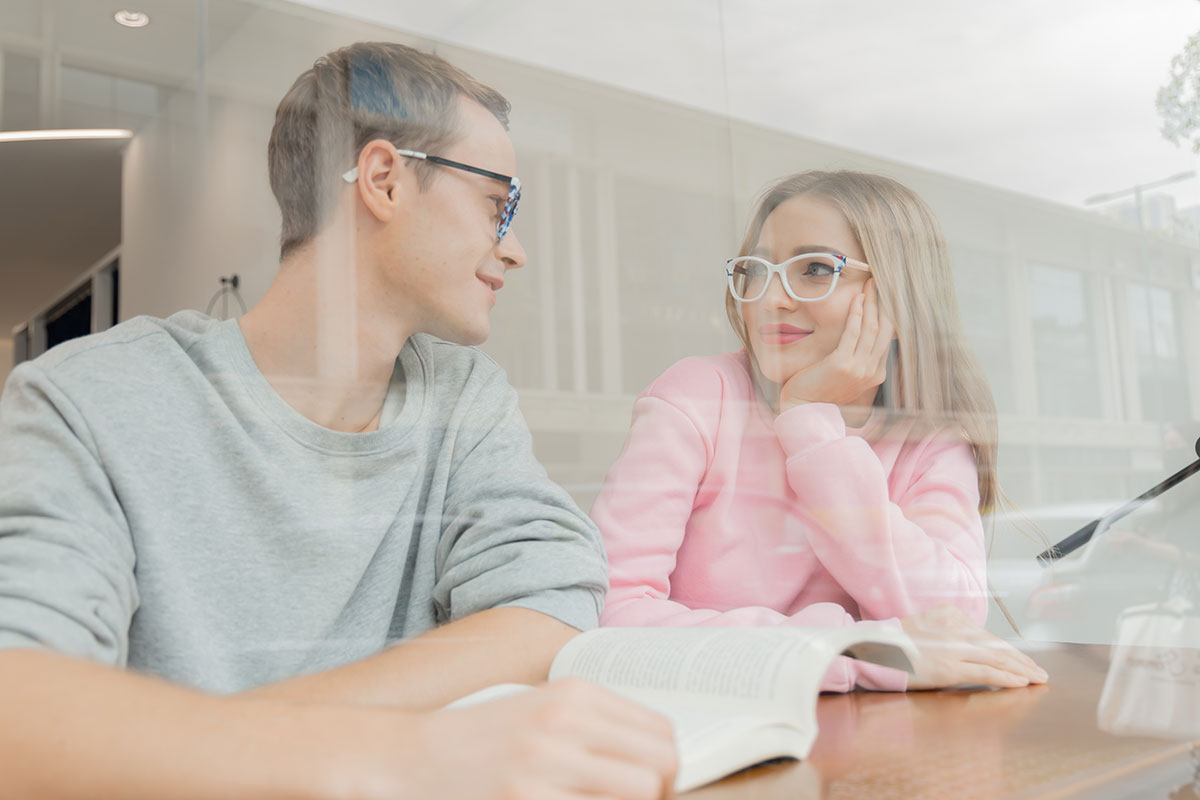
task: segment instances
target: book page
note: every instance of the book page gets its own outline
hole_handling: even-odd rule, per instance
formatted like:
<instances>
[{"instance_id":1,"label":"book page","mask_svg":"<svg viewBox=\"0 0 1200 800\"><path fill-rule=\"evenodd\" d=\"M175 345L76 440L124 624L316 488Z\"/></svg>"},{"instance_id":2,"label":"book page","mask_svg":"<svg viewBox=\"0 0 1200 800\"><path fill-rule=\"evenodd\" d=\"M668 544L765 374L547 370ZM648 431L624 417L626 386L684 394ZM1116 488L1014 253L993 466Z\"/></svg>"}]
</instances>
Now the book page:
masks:
<instances>
[{"instance_id":1,"label":"book page","mask_svg":"<svg viewBox=\"0 0 1200 800\"><path fill-rule=\"evenodd\" d=\"M569 675L586 678L611 687L718 695L768 701L777 700L784 688L781 673L787 666L796 669L797 653L813 643L811 638L787 630L770 628L674 628L649 627L645 628L602 628L575 638L561 651L552 668L551 678Z\"/></svg>"},{"instance_id":2,"label":"book page","mask_svg":"<svg viewBox=\"0 0 1200 800\"><path fill-rule=\"evenodd\" d=\"M501 699L532 690L534 687L525 684L503 683L486 687L449 703L442 708L447 709L454 709L470 707L495 700Z\"/></svg>"},{"instance_id":3,"label":"book page","mask_svg":"<svg viewBox=\"0 0 1200 800\"><path fill-rule=\"evenodd\" d=\"M837 655L861 642L878 642L877 646L860 648L864 655L902 669L908 664L904 648L912 646L903 634L887 628L845 628L723 627L719 628L691 627L602 628L582 634L567 644L555 659L549 677L578 676L615 688L640 691L664 691L753 701L769 708L792 707L811 703L830 664Z\"/></svg>"}]
</instances>

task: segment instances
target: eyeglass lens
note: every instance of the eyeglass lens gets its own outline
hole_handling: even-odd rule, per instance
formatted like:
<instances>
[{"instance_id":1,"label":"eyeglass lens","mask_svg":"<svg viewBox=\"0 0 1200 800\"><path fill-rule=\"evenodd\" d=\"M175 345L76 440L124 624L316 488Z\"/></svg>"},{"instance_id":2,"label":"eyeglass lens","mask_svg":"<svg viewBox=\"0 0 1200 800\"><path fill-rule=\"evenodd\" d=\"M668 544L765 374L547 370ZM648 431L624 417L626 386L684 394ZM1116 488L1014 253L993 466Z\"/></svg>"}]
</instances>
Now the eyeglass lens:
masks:
<instances>
[{"instance_id":1,"label":"eyeglass lens","mask_svg":"<svg viewBox=\"0 0 1200 800\"><path fill-rule=\"evenodd\" d=\"M789 263L784 272L788 288L798 297L806 299L821 299L831 292L837 278L839 265L835 259L829 256L810 256ZM731 261L729 270L733 273L732 288L736 298L745 301L755 300L765 294L770 270L762 261L750 257Z\"/></svg>"}]
</instances>

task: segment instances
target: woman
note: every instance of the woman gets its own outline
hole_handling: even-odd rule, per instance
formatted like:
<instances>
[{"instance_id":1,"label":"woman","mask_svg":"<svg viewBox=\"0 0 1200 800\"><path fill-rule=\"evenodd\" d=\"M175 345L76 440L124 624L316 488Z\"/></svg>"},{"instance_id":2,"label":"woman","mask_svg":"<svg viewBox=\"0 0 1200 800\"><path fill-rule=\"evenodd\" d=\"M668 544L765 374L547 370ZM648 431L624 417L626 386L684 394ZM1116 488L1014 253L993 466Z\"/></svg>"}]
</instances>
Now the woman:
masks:
<instances>
[{"instance_id":1,"label":"woman","mask_svg":"<svg viewBox=\"0 0 1200 800\"><path fill-rule=\"evenodd\" d=\"M1045 681L1045 673L1029 659L982 629L988 600L980 507L989 508L996 498L995 404L964 339L943 238L930 210L913 192L888 178L852 172L807 172L780 180L760 199L739 255L726 264L726 314L745 347L740 353L684 359L664 372L638 399L628 440L592 510L609 550L611 586L602 625L894 625L913 633L923 654L915 676L842 658L825 679L826 690L931 688L964 683L1016 686Z\"/></svg>"}]
</instances>

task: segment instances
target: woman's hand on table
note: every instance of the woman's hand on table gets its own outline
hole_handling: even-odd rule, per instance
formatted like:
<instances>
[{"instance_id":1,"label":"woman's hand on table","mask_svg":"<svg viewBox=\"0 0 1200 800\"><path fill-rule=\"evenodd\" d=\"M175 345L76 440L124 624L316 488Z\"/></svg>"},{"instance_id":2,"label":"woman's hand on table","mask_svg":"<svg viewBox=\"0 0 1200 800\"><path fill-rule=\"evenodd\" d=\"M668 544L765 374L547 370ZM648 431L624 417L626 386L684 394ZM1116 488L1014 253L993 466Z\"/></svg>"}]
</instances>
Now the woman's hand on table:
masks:
<instances>
[{"instance_id":1,"label":"woman's hand on table","mask_svg":"<svg viewBox=\"0 0 1200 800\"><path fill-rule=\"evenodd\" d=\"M901 619L901 625L918 649L918 657L908 683L909 690L936 689L967 685L985 685L1008 688L1046 683L1048 674L1028 656L973 622L957 606L945 605Z\"/></svg>"}]
</instances>

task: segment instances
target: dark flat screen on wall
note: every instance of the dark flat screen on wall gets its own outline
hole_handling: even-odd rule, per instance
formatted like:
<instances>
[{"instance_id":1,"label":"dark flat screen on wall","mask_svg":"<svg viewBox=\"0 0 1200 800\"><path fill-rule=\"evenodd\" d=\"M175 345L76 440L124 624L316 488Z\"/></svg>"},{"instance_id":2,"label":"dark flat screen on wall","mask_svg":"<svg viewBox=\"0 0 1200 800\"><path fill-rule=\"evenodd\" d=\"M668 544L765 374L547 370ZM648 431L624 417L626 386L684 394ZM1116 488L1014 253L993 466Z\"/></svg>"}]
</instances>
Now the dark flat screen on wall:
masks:
<instances>
[{"instance_id":1,"label":"dark flat screen on wall","mask_svg":"<svg viewBox=\"0 0 1200 800\"><path fill-rule=\"evenodd\" d=\"M46 323L47 349L68 340L89 334L91 330L92 314L92 297L89 284L80 292L73 295L48 314Z\"/></svg>"}]
</instances>

